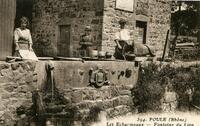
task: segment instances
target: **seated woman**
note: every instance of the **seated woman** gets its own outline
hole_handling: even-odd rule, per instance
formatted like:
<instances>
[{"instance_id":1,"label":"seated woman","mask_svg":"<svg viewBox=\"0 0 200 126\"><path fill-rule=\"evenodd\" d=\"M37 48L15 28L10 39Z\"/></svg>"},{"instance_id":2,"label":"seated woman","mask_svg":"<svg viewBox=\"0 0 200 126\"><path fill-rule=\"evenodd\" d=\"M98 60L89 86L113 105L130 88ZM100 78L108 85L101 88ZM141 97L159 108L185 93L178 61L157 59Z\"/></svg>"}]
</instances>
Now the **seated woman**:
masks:
<instances>
[{"instance_id":1,"label":"seated woman","mask_svg":"<svg viewBox=\"0 0 200 126\"><path fill-rule=\"evenodd\" d=\"M32 46L32 39L30 31L27 27L29 26L29 22L27 18L26 17L22 17L20 20L20 27L15 29L14 34L15 51L15 54L13 55L21 57L23 59L27 59L38 60L38 59L33 51Z\"/></svg>"},{"instance_id":2,"label":"seated woman","mask_svg":"<svg viewBox=\"0 0 200 126\"><path fill-rule=\"evenodd\" d=\"M114 56L115 56L116 59L126 59L125 57L125 53L132 53L134 52L133 45L133 41L130 40L130 33L128 29L125 29L125 27L126 21L123 19L122 18L119 22L120 26L120 30L115 34L115 42L117 46L115 52Z\"/></svg>"},{"instance_id":3,"label":"seated woman","mask_svg":"<svg viewBox=\"0 0 200 126\"><path fill-rule=\"evenodd\" d=\"M125 27L126 21L123 19L122 18L119 22L120 26L120 31L115 34L115 42L117 46L116 49L115 54L114 54L116 59L127 59L125 58L127 54L130 55L128 54L133 54L133 53L137 56L147 56L145 55L156 56L153 53L152 48L146 45L141 43L137 43L132 40L130 40L130 34L128 29L125 29Z\"/></svg>"}]
</instances>

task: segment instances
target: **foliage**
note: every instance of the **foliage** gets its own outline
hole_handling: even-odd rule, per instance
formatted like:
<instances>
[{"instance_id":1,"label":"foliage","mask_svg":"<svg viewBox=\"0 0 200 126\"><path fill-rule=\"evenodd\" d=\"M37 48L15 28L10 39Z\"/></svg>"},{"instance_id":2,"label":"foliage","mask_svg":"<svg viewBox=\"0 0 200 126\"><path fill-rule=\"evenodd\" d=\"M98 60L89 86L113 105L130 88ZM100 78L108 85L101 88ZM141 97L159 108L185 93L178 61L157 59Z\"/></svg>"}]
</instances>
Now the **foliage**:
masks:
<instances>
[{"instance_id":1,"label":"foliage","mask_svg":"<svg viewBox=\"0 0 200 126\"><path fill-rule=\"evenodd\" d=\"M177 100L178 102L178 109L181 110L186 110L189 106L187 91L186 91L188 87L194 87L194 94L192 103L198 106L200 105L200 99L199 101L200 91L200 86L199 84L200 80L199 75L200 77L200 67L199 65L195 65L187 67L179 66L171 66L170 64L166 65L157 64L153 63L149 63L148 65L140 68L139 79L137 85L132 91L134 97L133 101L134 103L137 107L139 111L139 112L156 111L160 111L161 109L161 104L162 106L161 100L163 97L165 88L168 83L172 84L173 89L178 95L179 96Z\"/></svg>"},{"instance_id":2,"label":"foliage","mask_svg":"<svg viewBox=\"0 0 200 126\"><path fill-rule=\"evenodd\" d=\"M180 35L196 36L197 32L198 32L199 22L199 16L200 10L199 12L200 5L200 1L179 1L179 2L175 4L174 2L172 5L172 10L174 10L174 8L179 7L181 3L182 4L184 3L186 5L186 9L184 10L180 10L174 13L172 13L171 24L172 34L177 34L178 31Z\"/></svg>"}]
</instances>

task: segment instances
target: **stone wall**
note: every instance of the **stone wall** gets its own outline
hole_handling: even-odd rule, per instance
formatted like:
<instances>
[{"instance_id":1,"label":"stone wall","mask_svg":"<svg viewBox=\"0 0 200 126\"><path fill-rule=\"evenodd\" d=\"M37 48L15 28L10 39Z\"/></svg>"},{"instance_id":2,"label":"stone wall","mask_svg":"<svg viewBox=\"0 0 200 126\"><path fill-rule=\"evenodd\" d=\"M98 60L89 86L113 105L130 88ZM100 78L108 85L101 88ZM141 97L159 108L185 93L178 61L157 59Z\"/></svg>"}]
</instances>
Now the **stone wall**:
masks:
<instances>
[{"instance_id":1,"label":"stone wall","mask_svg":"<svg viewBox=\"0 0 200 126\"><path fill-rule=\"evenodd\" d=\"M98 70L98 67L102 67L103 71L107 73L107 77L110 84L119 85L128 85L133 86L137 83L138 75L138 68L139 67L135 66L135 62L128 62L124 61L120 62L116 61L87 61L83 62L79 61L73 61L69 62L63 61L56 61L58 62L53 62L55 69L54 67L54 72L55 82L58 87L63 88L83 87L87 87L89 84L90 76L89 74L91 69L95 70L93 72L96 70Z\"/></svg>"},{"instance_id":2,"label":"stone wall","mask_svg":"<svg viewBox=\"0 0 200 126\"><path fill-rule=\"evenodd\" d=\"M115 32L120 29L118 22L120 18L124 18L128 21L127 28L131 30L132 39L133 38L136 42L136 32L135 34L136 26L136 20L147 21L147 40L146 44L150 45L155 47L156 50L158 55L160 55L164 46L165 39L166 37L167 31L170 27L170 22L171 14L170 16L171 11L169 2L162 0L133 0L136 2L134 7L134 11L132 12L131 12L115 9L115 0L106 0L104 4L104 9L103 28L102 49L102 50L115 52L114 51L114 47L115 45L114 40L114 36Z\"/></svg>"},{"instance_id":3,"label":"stone wall","mask_svg":"<svg viewBox=\"0 0 200 126\"><path fill-rule=\"evenodd\" d=\"M129 12L117 9L115 9L115 1L117 0L105 0L104 5L104 10L103 25L102 42L102 50L104 51L108 51L113 53L116 45L114 41L115 37L115 33L120 30L120 26L118 22L121 18L125 19L127 21L127 25L126 28L131 30L131 35L133 35L133 33L135 26L135 20L134 15L136 15L132 12ZM135 8L134 11L135 13Z\"/></svg>"},{"instance_id":4,"label":"stone wall","mask_svg":"<svg viewBox=\"0 0 200 126\"><path fill-rule=\"evenodd\" d=\"M44 108L44 112L43 115L39 115L53 122L60 124L66 123L67 124L82 120L80 126L93 121L98 117L98 113L102 111L106 112L108 117L115 117L121 115L125 115L131 112L135 109L132 101L132 97L131 90L135 85L137 81L138 73L138 67L135 67L135 62L103 61L87 61L83 62L79 61L53 61L49 62L44 61L39 63L38 63L36 69L40 78L38 80L39 94L35 95L36 99L42 99L42 104L41 104L41 100L37 102L37 108ZM95 70L99 67L102 67L103 71L106 71L109 83L97 88L93 85L89 83L90 81L90 76L89 74L91 69ZM50 80L48 72L46 73L44 68L46 68L47 64L53 66L54 68L52 72L54 78L53 85ZM52 115L55 120L51 120ZM37 120L41 122L43 120ZM39 107L42 105L44 107ZM36 113L41 113L40 111Z\"/></svg>"},{"instance_id":5,"label":"stone wall","mask_svg":"<svg viewBox=\"0 0 200 126\"><path fill-rule=\"evenodd\" d=\"M34 125L38 123L39 124L45 123L45 120L53 116L59 119L63 119L68 122L83 119L82 123L86 123L94 121L100 111L105 111L108 117L113 117L131 112L134 107L132 103L132 99L131 88L135 85L137 81L138 67L134 67L135 62L98 61L99 63L92 61L81 62L79 61L40 61L36 62L28 61L23 62L5 63L0 64L0 81L1 89L0 97L1 101L0 106L0 123L2 126L6 125L13 126L15 125L20 126L27 125L31 123ZM108 79L110 83L100 88L96 88L92 85L89 84L89 71L93 68L94 70L102 64L103 70L108 71ZM52 85L49 73L47 70L48 63L54 67L53 74L54 80ZM93 111L98 112L95 116ZM108 66L112 63L112 67Z\"/></svg>"},{"instance_id":6,"label":"stone wall","mask_svg":"<svg viewBox=\"0 0 200 126\"><path fill-rule=\"evenodd\" d=\"M122 115L125 115L132 112L135 109L132 101L131 88L132 87L126 86L105 86L103 87L98 89L91 87L65 89L61 88L55 87L54 98L53 96L54 101L53 102L49 102L52 98L50 94L52 94L51 90L49 90L45 89L45 92L41 93L43 94L42 100L43 98L43 104L45 109L45 113L42 115L46 117L45 118L49 119L55 124L59 124L68 123L72 124L75 122L79 122L79 126L85 126L89 125L89 123L97 121L99 113L103 111L108 114L106 114L107 118L111 118ZM53 116L56 121L54 121L50 118ZM59 120L63 120L60 123ZM78 126L74 124L73 126Z\"/></svg>"},{"instance_id":7,"label":"stone wall","mask_svg":"<svg viewBox=\"0 0 200 126\"><path fill-rule=\"evenodd\" d=\"M32 33L34 44L34 49L38 56L52 56L56 55L56 51L59 33L59 25L70 25L70 30L71 34L70 38L71 43L70 50L72 50L70 55L76 57L78 52L77 51L79 47L80 49L79 41L80 43L80 36L85 33L84 32L85 26L89 25L92 29L92 34L94 38L94 44L96 49L101 41L102 23L103 17L102 19L103 13L103 1L101 0L86 0L82 1L78 0L35 0L34 3L33 8Z\"/></svg>"},{"instance_id":8,"label":"stone wall","mask_svg":"<svg viewBox=\"0 0 200 126\"><path fill-rule=\"evenodd\" d=\"M159 0L153 1L149 0L148 6L149 4L148 12L148 16L150 20L149 23L149 38L147 43L156 48L157 54L160 55L163 53L164 46L166 38L167 32L170 28L171 12L170 2L168 1L163 0Z\"/></svg>"},{"instance_id":9,"label":"stone wall","mask_svg":"<svg viewBox=\"0 0 200 126\"><path fill-rule=\"evenodd\" d=\"M0 125L3 126L13 126L17 121L22 120L28 116L30 116L30 108L32 105L32 91L37 88L36 87L37 78L36 73L34 73L36 63L34 62L30 62L26 62L7 63L1 63L0 66L0 100L1 98L0 107Z\"/></svg>"},{"instance_id":10,"label":"stone wall","mask_svg":"<svg viewBox=\"0 0 200 126\"><path fill-rule=\"evenodd\" d=\"M194 106L199 106L200 102L199 98L200 94L199 78L200 68L199 70L200 64L199 62L171 64L172 63L148 62L143 63L139 72L139 81L137 81L138 73L138 69L132 70L134 67L134 62L119 62L115 61L111 69L110 73L113 74L110 79L112 83L108 85L104 85L100 88L96 88L92 86L87 85L89 80L87 71L92 67L97 66L97 61L89 61L85 63L78 61L55 61L54 64L54 80L52 84L48 71L46 74L46 61L34 63L34 62L24 61L26 62L4 63L0 63L0 100L1 98L0 107L0 123L2 126L7 125L11 126L17 123L17 126L22 126L26 123L34 120L27 120L36 117L40 117L33 121L45 121L52 118L52 116L58 119L63 119L63 121L78 121L82 125L88 125L83 123L95 121L99 112L104 111L107 113L107 117L113 117L126 114L131 112L135 112L156 111L160 111L165 110L174 111L177 109L182 111L195 109ZM98 62L106 68L110 63L109 61ZM128 76L126 73L126 66L130 68ZM168 86L173 91L166 91L167 85ZM60 69L60 66L64 66L69 69ZM172 95L173 102L167 99L172 97L168 95ZM72 71L75 67L79 67L79 69ZM86 76L86 81L82 76ZM122 69L120 68L124 68L124 74ZM84 79L84 83L80 81ZM173 97L178 94L178 97ZM68 64L75 64L71 66ZM32 98L32 91L33 95L33 101ZM130 75L130 69L132 74Z\"/></svg>"},{"instance_id":11,"label":"stone wall","mask_svg":"<svg viewBox=\"0 0 200 126\"><path fill-rule=\"evenodd\" d=\"M80 37L84 32L84 28L88 25L92 27L92 32L94 39L94 49L98 48L104 50L102 51L114 52L114 34L120 29L118 22L120 18L125 18L128 22L127 28L131 30L131 36L135 41L136 20L140 20L140 17L145 17L145 21L147 21L147 41L146 43L155 47L159 54L161 53L164 46L167 31L170 26L170 3L163 0L134 0L135 3L133 12L123 11L124 10L115 9L115 0L88 0L84 1L74 0L34 0L33 10L32 33L34 44L34 49L38 56L52 56L56 55L57 50L57 43L59 40L59 25L70 25L71 35L70 40L72 44L70 46L70 56L76 57L78 54L78 48L80 48L79 41L80 43Z\"/></svg>"}]
</instances>

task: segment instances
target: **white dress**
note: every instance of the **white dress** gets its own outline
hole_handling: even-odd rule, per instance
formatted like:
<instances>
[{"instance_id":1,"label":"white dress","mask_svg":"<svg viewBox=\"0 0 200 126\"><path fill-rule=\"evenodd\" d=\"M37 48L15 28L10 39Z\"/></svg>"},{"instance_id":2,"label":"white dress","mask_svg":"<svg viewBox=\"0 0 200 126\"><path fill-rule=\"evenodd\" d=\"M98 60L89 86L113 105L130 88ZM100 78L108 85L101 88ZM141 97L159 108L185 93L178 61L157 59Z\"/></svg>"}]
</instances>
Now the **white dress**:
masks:
<instances>
[{"instance_id":1,"label":"white dress","mask_svg":"<svg viewBox=\"0 0 200 126\"><path fill-rule=\"evenodd\" d=\"M21 30L20 28L16 28L14 32L14 39L15 43L18 43L19 47L19 49L16 55L22 57L20 58L25 59L38 60L38 59L34 52L32 51L34 50L29 50L30 43L31 45L32 43L32 39L31 34L29 29L27 29Z\"/></svg>"},{"instance_id":2,"label":"white dress","mask_svg":"<svg viewBox=\"0 0 200 126\"><path fill-rule=\"evenodd\" d=\"M14 39L16 43L19 43L23 41L23 42L27 42L27 44L30 43L28 44L32 44L32 39L31 34L29 29L27 29L21 30L20 28L16 28L14 32Z\"/></svg>"}]
</instances>

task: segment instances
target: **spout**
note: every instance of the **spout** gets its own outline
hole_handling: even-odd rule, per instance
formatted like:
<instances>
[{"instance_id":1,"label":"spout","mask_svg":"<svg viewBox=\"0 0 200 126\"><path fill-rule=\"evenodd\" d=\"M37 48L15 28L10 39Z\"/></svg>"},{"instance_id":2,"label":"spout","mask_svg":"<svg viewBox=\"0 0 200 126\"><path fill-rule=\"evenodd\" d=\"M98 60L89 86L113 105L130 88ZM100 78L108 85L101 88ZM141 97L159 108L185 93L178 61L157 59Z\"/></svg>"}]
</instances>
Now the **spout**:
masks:
<instances>
[{"instance_id":1,"label":"spout","mask_svg":"<svg viewBox=\"0 0 200 126\"><path fill-rule=\"evenodd\" d=\"M50 78L46 78L50 80L51 90L51 100L53 103L54 97L54 77L53 73L54 67L54 63L52 61L48 61L46 64L46 71L49 76L48 77Z\"/></svg>"}]
</instances>

